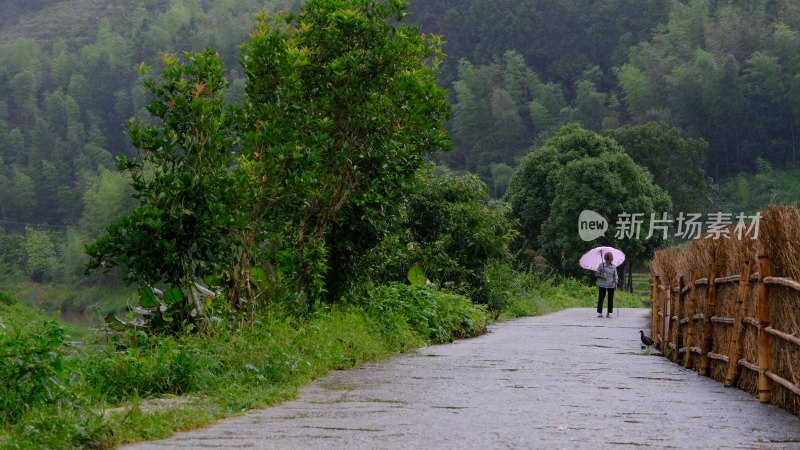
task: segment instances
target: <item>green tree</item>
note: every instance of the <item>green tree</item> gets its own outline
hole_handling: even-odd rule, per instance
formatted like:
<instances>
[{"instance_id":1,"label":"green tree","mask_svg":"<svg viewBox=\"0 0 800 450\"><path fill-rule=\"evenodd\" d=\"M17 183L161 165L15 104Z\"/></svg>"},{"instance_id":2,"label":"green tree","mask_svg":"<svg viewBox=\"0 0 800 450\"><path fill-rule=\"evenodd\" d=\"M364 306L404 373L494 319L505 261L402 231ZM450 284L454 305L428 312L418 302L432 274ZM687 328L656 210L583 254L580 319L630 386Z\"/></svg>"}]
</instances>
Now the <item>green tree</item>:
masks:
<instances>
[{"instance_id":1,"label":"green tree","mask_svg":"<svg viewBox=\"0 0 800 450\"><path fill-rule=\"evenodd\" d=\"M582 128L576 123L570 123L563 127L540 147L533 149L520 163L510 181L504 198L511 205L511 217L519 223L521 238L520 245L525 248L537 249L542 225L550 215L552 200L559 181L558 172L570 161L588 157L595 157L608 148L620 148L612 140L600 137L594 133Z\"/></svg>"},{"instance_id":2,"label":"green tree","mask_svg":"<svg viewBox=\"0 0 800 450\"><path fill-rule=\"evenodd\" d=\"M619 248L625 252L628 267L641 263L651 256L654 250L665 245L670 236L669 230L666 235L657 231L648 239L651 214L659 220L672 209L669 196L653 183L651 176L647 170L638 165L625 153L610 147L599 155L571 161L559 171L556 190L553 197L550 214L543 225L539 241L540 253L562 273L578 276L587 272L577 265L581 255L590 248L599 245L606 245ZM578 222L580 213L587 208L610 220L609 227L605 235L592 242L583 241L578 232ZM642 228L637 231L632 217L629 228L624 214L642 214Z\"/></svg>"},{"instance_id":3,"label":"green tree","mask_svg":"<svg viewBox=\"0 0 800 450\"><path fill-rule=\"evenodd\" d=\"M35 211L37 206L37 202L34 182L30 177L20 170L15 170L12 183L13 189L13 194L10 199L13 199L13 206L9 215L14 221L25 222L31 220Z\"/></svg>"},{"instance_id":4,"label":"green tree","mask_svg":"<svg viewBox=\"0 0 800 450\"><path fill-rule=\"evenodd\" d=\"M509 182L515 170L510 166L503 163L491 165L492 185L494 190L493 195L496 198L502 198L506 191Z\"/></svg>"},{"instance_id":5,"label":"green tree","mask_svg":"<svg viewBox=\"0 0 800 450\"><path fill-rule=\"evenodd\" d=\"M81 230L91 239L98 238L107 227L133 209L133 191L130 185L130 179L120 172L112 171L100 165L97 174L87 180L87 187L83 195L83 212L80 222Z\"/></svg>"},{"instance_id":6,"label":"green tree","mask_svg":"<svg viewBox=\"0 0 800 450\"><path fill-rule=\"evenodd\" d=\"M661 122L651 122L641 125L624 127L603 131L602 135L612 138L624 148L626 152L636 163L645 168L652 174L654 183L668 193L672 201L674 216L679 213L702 212L714 203L715 186L704 172L705 154L709 144L700 139L686 139L681 136L680 130Z\"/></svg>"},{"instance_id":7,"label":"green tree","mask_svg":"<svg viewBox=\"0 0 800 450\"><path fill-rule=\"evenodd\" d=\"M618 245L634 259L643 257L659 243L654 240L648 241L631 240L624 242L613 237L615 233L614 218L623 213L640 213L649 220L649 213L656 213L661 220L661 213L671 211L670 197L652 183L652 176L628 156L620 145L611 139L586 130L575 124L567 124L542 146L533 150L521 163L511 180L505 197L511 205L511 217L518 221L521 240L517 245L523 248L537 251L547 259L549 264L561 272L574 275L581 273L576 262L589 245L580 239L578 231L578 218L582 210L592 210L612 221L611 229L595 245Z\"/></svg>"},{"instance_id":8,"label":"green tree","mask_svg":"<svg viewBox=\"0 0 800 450\"><path fill-rule=\"evenodd\" d=\"M22 245L25 256L25 264L27 272L31 279L36 282L51 281L58 271L58 261L55 247L48 233L31 227L26 227L24 239Z\"/></svg>"},{"instance_id":9,"label":"green tree","mask_svg":"<svg viewBox=\"0 0 800 450\"><path fill-rule=\"evenodd\" d=\"M626 105L632 120L636 123L644 122L648 111L655 106L655 97L651 83L646 74L638 68L630 64L626 64L622 66L615 68L614 72L617 77L620 88Z\"/></svg>"},{"instance_id":10,"label":"green tree","mask_svg":"<svg viewBox=\"0 0 800 450\"><path fill-rule=\"evenodd\" d=\"M376 244L398 212L406 185L423 162L424 153L447 148L451 144L442 124L448 117L447 91L437 86L435 77L441 56L438 36L421 36L415 27L394 24L405 16L406 1L346 0L308 0L299 14L264 17L244 47L242 62L248 81L246 90L249 100L244 117L246 124L246 151L269 186L267 197L260 203L261 214L274 214L277 205L294 229L296 257L293 265L301 294L320 294L326 289L324 276L333 265L333 277L348 277L348 268L361 253ZM329 278L328 288L346 281Z\"/></svg>"},{"instance_id":11,"label":"green tree","mask_svg":"<svg viewBox=\"0 0 800 450\"><path fill-rule=\"evenodd\" d=\"M182 64L172 55L162 57L165 67L160 79L144 82L152 98L148 110L156 120L151 124L132 119L127 129L139 159L121 158L120 167L129 172L139 206L107 229L107 234L89 246L90 269L122 267L125 278L145 288L162 283L182 289L179 302L169 305L174 325L192 319L189 288L196 279L215 278L234 307L254 305L257 285L268 278L255 264L280 268L295 281L302 301L308 293L320 300L328 288L334 291L358 275L348 270L397 223L405 195L427 152L447 148L450 140L442 125L449 112L445 90L437 86L435 75L440 55L438 38L420 36L415 28L393 24L404 16L405 2L310 0L299 14L263 16L242 49L241 61L247 80L244 98L229 109L223 106L226 83L222 77L222 65L216 52L186 53ZM329 266L336 277L325 278ZM250 282L251 270L258 279Z\"/></svg>"},{"instance_id":12,"label":"green tree","mask_svg":"<svg viewBox=\"0 0 800 450\"><path fill-rule=\"evenodd\" d=\"M79 280L83 274L85 266L88 261L88 256L85 251L86 239L81 231L75 228L69 227L63 235L63 238L58 246L57 252L61 262L59 266L61 270L60 277L61 281L69 283Z\"/></svg>"},{"instance_id":13,"label":"green tree","mask_svg":"<svg viewBox=\"0 0 800 450\"><path fill-rule=\"evenodd\" d=\"M170 295L167 328L179 330L198 313L191 294L193 283L231 268L238 259L238 234L233 229L240 220L241 202L237 180L232 172L236 146L233 141L230 115L226 114L222 101L225 82L222 75L222 65L215 52L208 50L203 53L186 53L182 64L174 54L162 57L165 68L159 80L150 79L145 83L152 97L148 110L158 121L158 125L146 125L134 119L129 120L127 131L140 156L136 159L120 158L120 167L130 175L135 196L139 204L132 212L109 226L106 234L86 248L91 258L88 269L109 269L120 265L125 281L138 284L145 293L151 287L164 283L181 293ZM239 298L235 296L228 299L237 307Z\"/></svg>"}]
</instances>

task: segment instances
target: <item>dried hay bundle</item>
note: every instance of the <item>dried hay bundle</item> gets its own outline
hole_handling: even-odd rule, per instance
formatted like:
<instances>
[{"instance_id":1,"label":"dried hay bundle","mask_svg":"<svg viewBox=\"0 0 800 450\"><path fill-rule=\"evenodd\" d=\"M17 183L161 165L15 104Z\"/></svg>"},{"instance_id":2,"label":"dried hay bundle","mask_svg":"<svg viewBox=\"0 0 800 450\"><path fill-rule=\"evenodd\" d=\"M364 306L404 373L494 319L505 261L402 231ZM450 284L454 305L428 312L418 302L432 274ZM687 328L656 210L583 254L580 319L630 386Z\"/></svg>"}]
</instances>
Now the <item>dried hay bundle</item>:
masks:
<instances>
[{"instance_id":1,"label":"dried hay bundle","mask_svg":"<svg viewBox=\"0 0 800 450\"><path fill-rule=\"evenodd\" d=\"M743 343L743 359L753 364L758 364L758 354L757 327L749 325L746 325Z\"/></svg>"},{"instance_id":2,"label":"dried hay bundle","mask_svg":"<svg viewBox=\"0 0 800 450\"><path fill-rule=\"evenodd\" d=\"M778 406L796 415L800 416L800 397L789 390L775 383L773 391L773 403Z\"/></svg>"},{"instance_id":3,"label":"dried hay bundle","mask_svg":"<svg viewBox=\"0 0 800 450\"><path fill-rule=\"evenodd\" d=\"M757 327L750 325L745 325L745 331L743 339L743 359L752 364L758 364L758 354ZM738 383L739 387L753 395L758 395L758 373L742 366L740 370L741 375ZM754 309L751 309L751 315L754 314ZM756 295L754 289L754 297Z\"/></svg>"},{"instance_id":4,"label":"dried hay bundle","mask_svg":"<svg viewBox=\"0 0 800 450\"><path fill-rule=\"evenodd\" d=\"M754 239L749 234L740 239L733 237L726 242L725 248L723 265L725 270L721 276L742 274L741 273L744 262L750 262L751 266L751 274L758 271L758 262L757 257L760 250L760 243L758 239Z\"/></svg>"},{"instance_id":5,"label":"dried hay bundle","mask_svg":"<svg viewBox=\"0 0 800 450\"><path fill-rule=\"evenodd\" d=\"M771 316L770 320L773 328L795 336L800 336L800 292L793 289L782 286L773 286L770 287L769 293ZM797 370L798 376L800 378L800 358L797 358L798 364ZM781 339L777 341L783 342Z\"/></svg>"},{"instance_id":6,"label":"dried hay bundle","mask_svg":"<svg viewBox=\"0 0 800 450\"><path fill-rule=\"evenodd\" d=\"M650 263L651 276L655 278L656 276L660 277L661 284L665 286L676 285L676 252L672 249L662 249L656 251Z\"/></svg>"},{"instance_id":7,"label":"dried hay bundle","mask_svg":"<svg viewBox=\"0 0 800 450\"><path fill-rule=\"evenodd\" d=\"M758 283L755 281L751 281L747 288L745 297L744 299L745 317L755 318L756 314L756 310L758 299Z\"/></svg>"},{"instance_id":8,"label":"dried hay bundle","mask_svg":"<svg viewBox=\"0 0 800 450\"><path fill-rule=\"evenodd\" d=\"M708 239L698 239L690 242L687 247L680 252L677 257L678 261L676 271L687 279L694 273L697 278L704 278L709 276L709 270L713 263L713 252L714 240Z\"/></svg>"},{"instance_id":9,"label":"dried hay bundle","mask_svg":"<svg viewBox=\"0 0 800 450\"><path fill-rule=\"evenodd\" d=\"M732 326L725 323L715 323L713 326L713 342L711 352L724 355L728 355ZM720 382L724 381L727 371L727 362L711 359L711 377L715 380Z\"/></svg>"},{"instance_id":10,"label":"dried hay bundle","mask_svg":"<svg viewBox=\"0 0 800 450\"><path fill-rule=\"evenodd\" d=\"M709 285L700 285L695 287L694 299L692 299L693 309L693 314L703 314L704 312L705 301L708 294ZM702 338L701 334L703 333L702 320L694 321L694 333L696 338L698 338L700 343L702 343Z\"/></svg>"},{"instance_id":11,"label":"dried hay bundle","mask_svg":"<svg viewBox=\"0 0 800 450\"><path fill-rule=\"evenodd\" d=\"M800 281L800 215L797 208L783 205L770 205L764 213L759 223L759 237L761 245L761 252L769 257L773 276L789 277Z\"/></svg>"},{"instance_id":12,"label":"dried hay bundle","mask_svg":"<svg viewBox=\"0 0 800 450\"><path fill-rule=\"evenodd\" d=\"M692 320L693 332L694 339L691 345L695 347L702 348L704 339L704 328L702 319L695 320L693 316L704 312L705 299L707 294L708 286L705 285L695 286L695 293L693 302L692 316L690 316L690 320Z\"/></svg>"},{"instance_id":13,"label":"dried hay bundle","mask_svg":"<svg viewBox=\"0 0 800 450\"><path fill-rule=\"evenodd\" d=\"M758 373L745 368L741 368L741 373L737 385L739 388L749 393L755 397L758 393Z\"/></svg>"},{"instance_id":14,"label":"dried hay bundle","mask_svg":"<svg viewBox=\"0 0 800 450\"><path fill-rule=\"evenodd\" d=\"M770 205L764 213L760 223L761 250L769 259L773 276L791 278L800 282L800 214L795 207L779 205ZM769 290L770 302L770 320L773 328L795 336L800 336L800 292L781 286L771 286ZM800 349L796 344L772 337L772 371L795 384L800 384ZM800 397L777 384L773 383L773 403L796 414L800 414Z\"/></svg>"},{"instance_id":15,"label":"dried hay bundle","mask_svg":"<svg viewBox=\"0 0 800 450\"><path fill-rule=\"evenodd\" d=\"M698 373L700 372L701 362L702 357L695 353L692 361L692 365L691 369L696 372Z\"/></svg>"},{"instance_id":16,"label":"dried hay bundle","mask_svg":"<svg viewBox=\"0 0 800 450\"><path fill-rule=\"evenodd\" d=\"M680 324L679 326L680 320L678 319L676 320L671 320L670 327L670 331L669 342L675 343L676 350L680 348L682 344L681 342L678 342L679 330ZM673 317L676 317L677 310L672 309Z\"/></svg>"},{"instance_id":17,"label":"dried hay bundle","mask_svg":"<svg viewBox=\"0 0 800 450\"><path fill-rule=\"evenodd\" d=\"M730 347L730 340L733 328L733 325L725 323L714 323L714 334L713 339L712 352L727 355Z\"/></svg>"},{"instance_id":18,"label":"dried hay bundle","mask_svg":"<svg viewBox=\"0 0 800 450\"><path fill-rule=\"evenodd\" d=\"M738 283L729 282L731 283L718 284L717 289L717 303L715 315L720 317L735 318L737 307L738 287Z\"/></svg>"},{"instance_id":19,"label":"dried hay bundle","mask_svg":"<svg viewBox=\"0 0 800 450\"><path fill-rule=\"evenodd\" d=\"M727 363L724 361L712 359L710 361L710 378L718 382L723 382L725 378L727 371Z\"/></svg>"},{"instance_id":20,"label":"dried hay bundle","mask_svg":"<svg viewBox=\"0 0 800 450\"><path fill-rule=\"evenodd\" d=\"M763 214L758 224L758 235L744 234L741 239L732 229L726 239L701 239L692 241L681 251L661 250L656 253L650 264L651 275L660 277L663 286L676 286L678 277L683 277L687 285L693 280L712 276L720 278L741 274L744 262L750 262L752 274L759 270L757 256L763 254L769 258L772 276L790 278L800 282L800 214L795 207L771 205ZM770 322L775 329L800 337L800 292L781 286L770 286ZM800 386L800 346L772 336L772 372ZM717 304L715 315L719 317L736 317L738 285L748 281L740 279L739 283L725 283L717 286ZM738 332L738 325L715 323L713 329L713 353L727 354L732 333ZM770 383L773 387L773 403L800 416L800 397L776 383ZM694 286L694 295L686 296L682 315L689 318L703 312L709 287L705 285ZM758 329L746 323L743 339L743 358L751 364L758 364ZM744 297L745 317L755 318L758 302L758 283L750 283ZM758 373L742 366L738 386L754 395L758 392ZM704 339L702 321L692 321L693 338L686 342L687 347L702 347ZM727 363L711 359L711 378L723 382L727 367ZM692 366L695 371L699 370L702 358L695 353ZM674 326L671 338L677 337L679 326ZM672 315L677 314L677 303L672 303ZM658 302L653 313L658 311L664 303ZM654 322L658 328L663 327L663 320ZM680 330L688 334L688 326Z\"/></svg>"},{"instance_id":21,"label":"dried hay bundle","mask_svg":"<svg viewBox=\"0 0 800 450\"><path fill-rule=\"evenodd\" d=\"M670 315L675 318L678 315L680 295L679 288L676 281L676 285L672 289L670 296ZM670 325L671 337L671 341L674 342L675 334L677 330L678 321L671 321Z\"/></svg>"},{"instance_id":22,"label":"dried hay bundle","mask_svg":"<svg viewBox=\"0 0 800 450\"><path fill-rule=\"evenodd\" d=\"M781 286L770 287L771 319L773 328L800 337L800 292ZM771 336L772 341L772 371L778 375L788 380L796 385L800 385L800 345ZM774 390L773 403L796 414L800 414L800 397L776 383L772 383Z\"/></svg>"}]
</instances>

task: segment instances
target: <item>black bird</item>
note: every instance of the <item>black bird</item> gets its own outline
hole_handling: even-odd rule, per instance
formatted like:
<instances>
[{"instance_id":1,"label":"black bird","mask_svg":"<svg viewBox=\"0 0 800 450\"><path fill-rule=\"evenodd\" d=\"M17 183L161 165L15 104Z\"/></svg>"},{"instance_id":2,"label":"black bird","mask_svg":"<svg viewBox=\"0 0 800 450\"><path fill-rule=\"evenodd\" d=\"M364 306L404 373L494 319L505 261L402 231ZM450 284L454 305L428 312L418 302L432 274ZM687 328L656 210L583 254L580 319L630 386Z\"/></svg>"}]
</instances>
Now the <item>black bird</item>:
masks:
<instances>
[{"instance_id":1,"label":"black bird","mask_svg":"<svg viewBox=\"0 0 800 450\"><path fill-rule=\"evenodd\" d=\"M655 343L654 342L650 337L644 335L643 331L641 329L640 332L641 342L647 346L651 346Z\"/></svg>"}]
</instances>

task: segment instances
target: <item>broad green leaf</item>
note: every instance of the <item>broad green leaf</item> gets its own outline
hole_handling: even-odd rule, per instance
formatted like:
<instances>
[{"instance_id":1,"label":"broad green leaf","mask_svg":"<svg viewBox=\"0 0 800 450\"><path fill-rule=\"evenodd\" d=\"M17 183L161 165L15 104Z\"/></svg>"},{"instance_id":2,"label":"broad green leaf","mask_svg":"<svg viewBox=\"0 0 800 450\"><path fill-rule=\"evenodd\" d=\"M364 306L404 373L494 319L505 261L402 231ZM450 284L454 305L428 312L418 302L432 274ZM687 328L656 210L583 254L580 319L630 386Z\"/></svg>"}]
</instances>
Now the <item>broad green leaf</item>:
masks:
<instances>
[{"instance_id":1,"label":"broad green leaf","mask_svg":"<svg viewBox=\"0 0 800 450\"><path fill-rule=\"evenodd\" d=\"M411 285L418 286L422 286L426 284L427 279L425 271L421 264L417 263L411 267L408 271L407 277Z\"/></svg>"},{"instance_id":2,"label":"broad green leaf","mask_svg":"<svg viewBox=\"0 0 800 450\"><path fill-rule=\"evenodd\" d=\"M260 267L253 267L250 271L250 281L255 285L257 289L262 290L267 286L269 281L268 276L266 270Z\"/></svg>"},{"instance_id":3,"label":"broad green leaf","mask_svg":"<svg viewBox=\"0 0 800 450\"><path fill-rule=\"evenodd\" d=\"M153 308L159 305L159 302L150 288L144 287L146 288L141 289L140 293L140 297L139 301L141 306L145 308Z\"/></svg>"},{"instance_id":4,"label":"broad green leaf","mask_svg":"<svg viewBox=\"0 0 800 450\"><path fill-rule=\"evenodd\" d=\"M166 290L164 294L164 300L167 305L173 305L181 302L182 298L182 293L179 287L173 287Z\"/></svg>"},{"instance_id":5,"label":"broad green leaf","mask_svg":"<svg viewBox=\"0 0 800 450\"><path fill-rule=\"evenodd\" d=\"M116 317L114 313L110 313L103 319L109 326L112 330L117 331L123 331L127 328L127 324Z\"/></svg>"}]
</instances>

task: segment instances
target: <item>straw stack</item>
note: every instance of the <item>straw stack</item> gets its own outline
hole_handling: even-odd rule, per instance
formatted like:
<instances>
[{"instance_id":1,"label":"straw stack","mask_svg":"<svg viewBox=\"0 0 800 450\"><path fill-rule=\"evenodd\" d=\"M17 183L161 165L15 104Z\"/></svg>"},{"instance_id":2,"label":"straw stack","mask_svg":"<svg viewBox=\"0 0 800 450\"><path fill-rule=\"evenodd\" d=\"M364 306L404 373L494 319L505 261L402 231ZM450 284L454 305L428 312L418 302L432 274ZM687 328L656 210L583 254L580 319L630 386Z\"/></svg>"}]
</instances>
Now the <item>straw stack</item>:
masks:
<instances>
[{"instance_id":1,"label":"straw stack","mask_svg":"<svg viewBox=\"0 0 800 450\"><path fill-rule=\"evenodd\" d=\"M795 207L770 205L764 213L760 223L760 241L762 245L762 252L769 258L773 276L790 278L800 282L800 214ZM800 337L800 292L781 286L771 286L770 290L771 314L770 320L774 328ZM772 345L773 372L800 386L800 346L775 338ZM800 415L800 397L777 385L774 391L773 402Z\"/></svg>"},{"instance_id":2,"label":"straw stack","mask_svg":"<svg viewBox=\"0 0 800 450\"><path fill-rule=\"evenodd\" d=\"M759 272L758 255L765 255L770 263L772 276L788 278L800 282L800 215L796 207L771 205L763 212L759 222L758 235L746 234L741 240L734 229L730 229L728 238L713 239L705 238L692 241L679 252L667 249L657 251L650 263L651 275L660 277L662 285L674 287L681 276L688 285L695 279L709 278L709 282L741 274L744 262L750 262L751 273ZM789 335L800 336L800 291L771 283L768 287L770 310L770 321L773 328ZM771 336L772 372L800 387L800 345ZM737 314L738 285L746 280L716 284L716 305L709 315L721 318L734 318ZM729 325L730 319L716 319L712 327L713 335L712 353L728 355L732 334L738 331L739 324ZM771 383L774 391L771 402L800 416L800 396L776 383ZM709 292L708 284L694 287L694 296L686 295L683 319L705 311L705 302ZM742 342L744 359L752 364L758 364L758 350L757 327L747 324ZM744 317L755 318L757 314L758 288L755 282L744 291ZM754 394L758 392L758 373L742 368L737 386ZM718 381L724 380L727 364L714 359L711 363L711 376ZM702 321L695 321L691 346L701 348L704 342ZM697 371L700 358L694 358L692 365ZM654 303L654 314L664 305Z\"/></svg>"}]
</instances>

